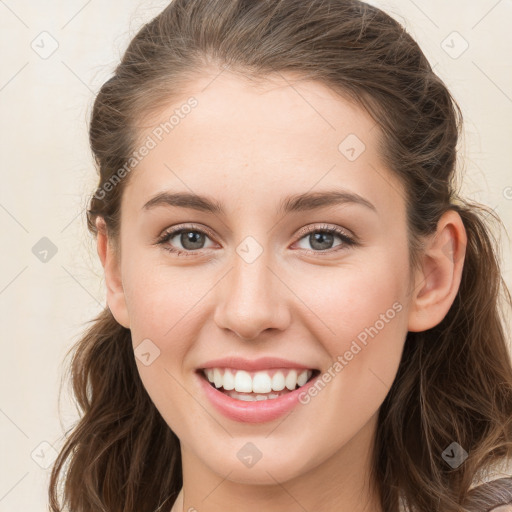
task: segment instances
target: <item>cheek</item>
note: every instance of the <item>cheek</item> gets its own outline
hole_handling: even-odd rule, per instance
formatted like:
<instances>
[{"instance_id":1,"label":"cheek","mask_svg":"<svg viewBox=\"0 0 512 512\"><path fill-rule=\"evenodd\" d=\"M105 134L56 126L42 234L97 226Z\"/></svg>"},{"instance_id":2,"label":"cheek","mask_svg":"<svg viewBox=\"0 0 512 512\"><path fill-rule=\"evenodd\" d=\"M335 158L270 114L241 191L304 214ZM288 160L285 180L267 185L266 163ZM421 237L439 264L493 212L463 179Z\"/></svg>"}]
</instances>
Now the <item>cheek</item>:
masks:
<instances>
[{"instance_id":1,"label":"cheek","mask_svg":"<svg viewBox=\"0 0 512 512\"><path fill-rule=\"evenodd\" d=\"M375 326L379 332L380 339L394 338L389 334L403 331L405 315L399 313L406 311L407 285L407 261L401 261L393 254L376 254L365 262L357 262L346 267L331 269L327 272L318 270L306 279L307 284L298 294L307 297L307 301L318 317L318 322L322 322L328 329L329 335L322 338L328 343L331 355L342 353L349 349L351 341L358 338L363 342L369 329Z\"/></svg>"},{"instance_id":2,"label":"cheek","mask_svg":"<svg viewBox=\"0 0 512 512\"><path fill-rule=\"evenodd\" d=\"M200 410L190 407L191 395L184 384L190 377L184 369L184 363L194 341L198 339L202 320L198 316L201 310L199 300L211 287L192 267L188 269L159 265L143 265L127 270L125 291L131 323L131 331L133 347L136 355L143 351L137 348L145 343L153 358L153 353L157 354L151 364L146 365L137 357L136 362L141 380L152 401L179 438L186 438L191 422L201 421Z\"/></svg>"},{"instance_id":3,"label":"cheek","mask_svg":"<svg viewBox=\"0 0 512 512\"><path fill-rule=\"evenodd\" d=\"M362 421L382 403L396 375L400 361L407 330L407 267L407 259L399 254L388 253L376 256L364 264L355 264L349 268L339 268L330 273L311 275L307 281L309 285L315 284L316 293L309 296L308 304L318 317L314 321L317 326L316 336L331 359L331 365L324 373L326 383L336 395L342 397L343 404L338 412L343 409L348 415L360 411Z\"/></svg>"},{"instance_id":4,"label":"cheek","mask_svg":"<svg viewBox=\"0 0 512 512\"><path fill-rule=\"evenodd\" d=\"M164 342L172 339L173 343L179 342L176 332L193 326L195 314L200 310L199 299L207 294L212 285L207 270L202 271L197 267L173 267L162 263L154 265L147 264L127 269L126 276L125 296L132 327L132 335L135 342L138 338L153 337ZM173 350L179 347L173 344Z\"/></svg>"}]
</instances>

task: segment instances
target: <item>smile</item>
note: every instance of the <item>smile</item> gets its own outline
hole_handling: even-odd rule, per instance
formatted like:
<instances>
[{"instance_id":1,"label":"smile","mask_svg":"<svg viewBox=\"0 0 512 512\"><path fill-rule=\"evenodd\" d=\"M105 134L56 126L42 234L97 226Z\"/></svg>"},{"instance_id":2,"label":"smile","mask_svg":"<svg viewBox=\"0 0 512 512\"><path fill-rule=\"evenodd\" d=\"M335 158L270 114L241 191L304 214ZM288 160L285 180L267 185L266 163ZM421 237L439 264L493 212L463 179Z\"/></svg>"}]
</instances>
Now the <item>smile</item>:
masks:
<instances>
[{"instance_id":1,"label":"smile","mask_svg":"<svg viewBox=\"0 0 512 512\"><path fill-rule=\"evenodd\" d=\"M275 399L296 389L306 384L317 370L309 369L292 369L288 368L278 369L272 369L253 372L228 368L216 368L202 369L204 375L211 385L232 398L244 401L255 401L260 400Z\"/></svg>"},{"instance_id":2,"label":"smile","mask_svg":"<svg viewBox=\"0 0 512 512\"><path fill-rule=\"evenodd\" d=\"M300 406L299 396L303 393L307 393L309 387L315 385L317 379L320 375L320 370L313 369L275 368L267 370L259 370L254 372L229 368L211 367L207 369L202 368L196 371L200 387L205 397L216 410L229 419L240 422L253 423L260 423L274 420Z\"/></svg>"}]
</instances>

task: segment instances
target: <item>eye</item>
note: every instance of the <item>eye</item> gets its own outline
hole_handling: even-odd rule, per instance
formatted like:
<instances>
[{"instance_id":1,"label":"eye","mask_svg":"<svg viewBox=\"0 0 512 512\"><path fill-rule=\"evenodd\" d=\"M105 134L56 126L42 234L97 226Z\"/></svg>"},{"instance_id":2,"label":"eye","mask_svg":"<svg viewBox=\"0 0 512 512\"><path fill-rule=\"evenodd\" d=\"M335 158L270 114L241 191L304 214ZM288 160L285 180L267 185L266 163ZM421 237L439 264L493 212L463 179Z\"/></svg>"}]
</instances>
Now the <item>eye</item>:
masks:
<instances>
[{"instance_id":1,"label":"eye","mask_svg":"<svg viewBox=\"0 0 512 512\"><path fill-rule=\"evenodd\" d=\"M206 238L209 238L208 233L204 230L193 226L187 227L176 228L168 230L155 242L162 245L165 250L179 255L190 256L195 251L203 249L203 245ZM183 249L173 247L170 243L173 239L177 239L173 244L180 243Z\"/></svg>"},{"instance_id":2,"label":"eye","mask_svg":"<svg viewBox=\"0 0 512 512\"><path fill-rule=\"evenodd\" d=\"M179 256L196 256L197 252L209 247L204 246L205 240L213 237L208 230L194 226L187 227L182 225L182 227L169 229L155 242L160 245L166 250ZM305 248L308 253L321 253L332 252L334 238L340 238L341 242L333 247L340 247L334 251L341 250L356 245L356 241L347 234L347 232L340 228L335 226L322 225L305 228L299 234L303 235L298 241L298 243L304 240L312 246L313 250ZM182 248L176 248L175 244L180 244Z\"/></svg>"},{"instance_id":3,"label":"eye","mask_svg":"<svg viewBox=\"0 0 512 512\"><path fill-rule=\"evenodd\" d=\"M340 228L335 226L321 225L323 226L315 226L306 229L305 236L302 236L299 241L304 240L315 250L312 250L305 248L308 252L317 252L315 253L332 252L334 238L339 238L342 242L334 246L340 248L335 250L341 250L356 244L355 240L350 237L347 232Z\"/></svg>"}]
</instances>

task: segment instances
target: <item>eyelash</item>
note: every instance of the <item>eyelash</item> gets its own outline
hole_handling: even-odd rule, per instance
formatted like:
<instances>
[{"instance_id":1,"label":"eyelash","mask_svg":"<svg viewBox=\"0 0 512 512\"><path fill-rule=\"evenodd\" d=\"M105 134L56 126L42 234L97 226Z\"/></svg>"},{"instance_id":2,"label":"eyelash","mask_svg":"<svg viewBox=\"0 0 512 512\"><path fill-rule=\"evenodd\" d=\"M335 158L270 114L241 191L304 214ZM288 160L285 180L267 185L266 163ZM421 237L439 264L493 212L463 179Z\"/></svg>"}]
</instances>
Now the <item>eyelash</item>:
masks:
<instances>
[{"instance_id":1,"label":"eyelash","mask_svg":"<svg viewBox=\"0 0 512 512\"><path fill-rule=\"evenodd\" d=\"M183 232L194 232L204 234L213 239L212 232L192 225L171 229L163 233L156 241L156 245L162 245L163 249L178 256L186 256L184 257L196 256L203 249L191 250L183 250L170 247L167 243L170 239ZM305 250L309 254L313 253L317 255L328 254L341 250L345 250L350 247L357 245L356 241L348 236L345 231L339 228L326 225L316 226L312 229L305 230L301 230L300 235L297 241L312 233L318 232L338 235L342 240L343 243L336 247L341 247L341 249L334 248L325 250Z\"/></svg>"}]
</instances>

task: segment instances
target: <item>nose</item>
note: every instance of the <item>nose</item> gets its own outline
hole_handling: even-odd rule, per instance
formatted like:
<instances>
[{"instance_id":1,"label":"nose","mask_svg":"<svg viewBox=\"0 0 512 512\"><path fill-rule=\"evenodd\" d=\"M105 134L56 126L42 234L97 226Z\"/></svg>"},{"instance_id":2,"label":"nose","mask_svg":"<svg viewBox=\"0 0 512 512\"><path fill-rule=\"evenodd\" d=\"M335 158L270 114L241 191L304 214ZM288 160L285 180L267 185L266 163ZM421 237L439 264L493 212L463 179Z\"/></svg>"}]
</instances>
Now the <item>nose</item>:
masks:
<instances>
[{"instance_id":1,"label":"nose","mask_svg":"<svg viewBox=\"0 0 512 512\"><path fill-rule=\"evenodd\" d=\"M288 303L291 293L282 281L275 270L270 267L264 251L255 261L249 263L235 253L233 260L233 267L217 288L216 307L214 318L216 324L219 328L231 331L244 340L253 340L263 336L263 332L274 330L281 331L286 329L290 322L290 309Z\"/></svg>"}]
</instances>

